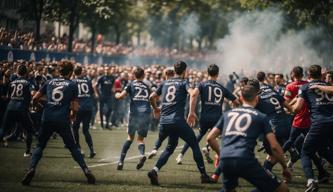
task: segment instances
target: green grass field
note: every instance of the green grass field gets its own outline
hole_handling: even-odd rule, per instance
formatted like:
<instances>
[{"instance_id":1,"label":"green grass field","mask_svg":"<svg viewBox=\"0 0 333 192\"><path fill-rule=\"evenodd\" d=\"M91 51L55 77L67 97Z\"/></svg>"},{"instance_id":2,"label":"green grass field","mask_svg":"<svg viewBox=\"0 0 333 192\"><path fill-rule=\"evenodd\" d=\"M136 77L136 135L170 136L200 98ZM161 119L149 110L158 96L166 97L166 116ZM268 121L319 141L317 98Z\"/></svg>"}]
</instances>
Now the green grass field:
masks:
<instances>
[{"instance_id":1,"label":"green grass field","mask_svg":"<svg viewBox=\"0 0 333 192\"><path fill-rule=\"evenodd\" d=\"M64 146L60 138L50 140L38 167L36 174L30 186L21 186L20 181L31 159L23 157L24 149L24 143L16 142L11 142L9 148L0 148L0 191L4 192L8 191L12 192L17 191L114 191L187 191L218 191L221 187L221 183L209 185L204 185L200 184L199 174L194 163L191 150L185 156L183 165L177 165L175 159L179 152L179 147L171 157L166 165L159 173L160 187L151 186L147 177L147 173L155 164L157 157L151 160L147 160L145 165L140 171L136 170L137 157L138 153L137 146L134 142L128 152L123 171L116 171L116 163L123 143L126 138L126 133L124 128L110 131L100 129L91 131L93 138L97 155L94 160L86 158L86 162L90 166L97 180L97 185L88 185L83 174L71 157L69 151ZM290 186L291 191L304 191L304 187L305 179L298 163L294 171L293 180ZM151 132L148 137L146 143L146 152L149 152L152 148L158 133ZM245 181L240 180L240 187L237 191L246 192L250 191L254 188ZM320 185L320 192L326 192L333 191L333 184ZM87 153L88 151L84 139L81 134L81 143ZM214 169L212 165L206 163L207 170L210 174ZM278 165L273 171L280 176L280 170ZM264 160L264 154L259 152L260 161ZM332 170L329 166L329 172L333 174ZM163 149L166 143L164 143L160 151ZM183 145L181 140L179 146Z\"/></svg>"}]
</instances>

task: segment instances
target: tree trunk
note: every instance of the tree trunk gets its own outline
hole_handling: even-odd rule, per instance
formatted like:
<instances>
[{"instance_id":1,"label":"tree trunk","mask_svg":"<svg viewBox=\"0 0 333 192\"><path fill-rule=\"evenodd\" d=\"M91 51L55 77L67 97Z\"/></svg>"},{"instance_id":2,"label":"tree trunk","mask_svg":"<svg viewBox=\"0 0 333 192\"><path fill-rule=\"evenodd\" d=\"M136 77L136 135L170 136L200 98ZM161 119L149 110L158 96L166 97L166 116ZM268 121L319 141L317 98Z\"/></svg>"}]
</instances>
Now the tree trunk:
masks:
<instances>
[{"instance_id":1,"label":"tree trunk","mask_svg":"<svg viewBox=\"0 0 333 192\"><path fill-rule=\"evenodd\" d=\"M92 32L91 41L91 53L94 53L95 49L95 41L96 37L95 39L96 35L96 26L94 22L91 27Z\"/></svg>"},{"instance_id":2,"label":"tree trunk","mask_svg":"<svg viewBox=\"0 0 333 192\"><path fill-rule=\"evenodd\" d=\"M119 28L117 24L113 26L115 27L114 28L116 37L116 44L118 45L120 42L121 37L121 33Z\"/></svg>"},{"instance_id":3,"label":"tree trunk","mask_svg":"<svg viewBox=\"0 0 333 192\"><path fill-rule=\"evenodd\" d=\"M137 32L137 46L140 47L141 45L141 32L139 29Z\"/></svg>"},{"instance_id":4,"label":"tree trunk","mask_svg":"<svg viewBox=\"0 0 333 192\"><path fill-rule=\"evenodd\" d=\"M68 46L68 52L72 52L73 46L74 33L77 25L77 0L71 0L70 3L71 4L70 7L71 12L69 16L69 29Z\"/></svg>"}]
</instances>

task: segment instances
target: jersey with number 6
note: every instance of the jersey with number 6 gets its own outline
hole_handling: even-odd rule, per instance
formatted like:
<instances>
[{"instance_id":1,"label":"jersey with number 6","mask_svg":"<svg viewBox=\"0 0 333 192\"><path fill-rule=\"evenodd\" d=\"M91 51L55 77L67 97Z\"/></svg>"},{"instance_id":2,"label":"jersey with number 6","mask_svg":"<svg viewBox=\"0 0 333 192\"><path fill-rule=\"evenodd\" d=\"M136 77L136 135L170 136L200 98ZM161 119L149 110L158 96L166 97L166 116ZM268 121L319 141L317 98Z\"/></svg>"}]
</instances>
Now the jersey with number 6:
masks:
<instances>
[{"instance_id":1,"label":"jersey with number 6","mask_svg":"<svg viewBox=\"0 0 333 192\"><path fill-rule=\"evenodd\" d=\"M331 94L325 93L317 89L312 89L308 88L314 85L322 85L327 86L328 84L322 81L316 80L314 80L302 86L299 91L299 97L303 98L308 105L309 105L311 118L312 125L316 125L326 123L332 123L333 121L333 94Z\"/></svg>"},{"instance_id":2,"label":"jersey with number 6","mask_svg":"<svg viewBox=\"0 0 333 192\"><path fill-rule=\"evenodd\" d=\"M220 117L222 114L222 109L223 103L225 98L232 101L236 99L236 97L229 91L220 84L213 80L208 80L200 83L198 87L200 93L201 103L201 114L200 118L202 119L214 121L216 122Z\"/></svg>"},{"instance_id":3,"label":"jersey with number 6","mask_svg":"<svg viewBox=\"0 0 333 192\"><path fill-rule=\"evenodd\" d=\"M221 158L255 158L254 150L256 143L257 139L261 133L265 135L272 132L272 130L266 115L255 109L251 107L246 107L242 106L244 107L235 108L224 113L223 115L216 125L218 129L222 130L221 154Z\"/></svg>"},{"instance_id":4,"label":"jersey with number 6","mask_svg":"<svg viewBox=\"0 0 333 192\"><path fill-rule=\"evenodd\" d=\"M188 81L181 78L173 78L165 81L161 83L161 84L156 91L157 94L161 96L162 105L161 112L160 120L160 124L172 124L177 122L178 121L184 120L184 110L187 99L188 92L186 91L190 88L189 87Z\"/></svg>"},{"instance_id":5,"label":"jersey with number 6","mask_svg":"<svg viewBox=\"0 0 333 192\"><path fill-rule=\"evenodd\" d=\"M62 78L53 78L45 83L40 90L41 93L47 97L47 103L45 107L43 112L42 121L53 122L69 122L71 101L78 98L78 91L76 83L70 80Z\"/></svg>"},{"instance_id":6,"label":"jersey with number 6","mask_svg":"<svg viewBox=\"0 0 333 192\"><path fill-rule=\"evenodd\" d=\"M28 111L31 98L32 85L24 78L23 77L19 77L11 82L9 85L9 93L10 101L8 104L7 109L13 111Z\"/></svg>"},{"instance_id":7,"label":"jersey with number 6","mask_svg":"<svg viewBox=\"0 0 333 192\"><path fill-rule=\"evenodd\" d=\"M150 103L149 100L150 90L148 86L143 82L141 81L135 80L131 82L125 87L126 92L128 93L131 99L130 106L130 114L133 115L139 115L143 113L150 113L151 111Z\"/></svg>"},{"instance_id":8,"label":"jersey with number 6","mask_svg":"<svg viewBox=\"0 0 333 192\"><path fill-rule=\"evenodd\" d=\"M79 111L91 111L93 106L93 90L91 81L89 79L81 77L82 78L73 79L73 80L77 85L78 93L79 107Z\"/></svg>"}]
</instances>

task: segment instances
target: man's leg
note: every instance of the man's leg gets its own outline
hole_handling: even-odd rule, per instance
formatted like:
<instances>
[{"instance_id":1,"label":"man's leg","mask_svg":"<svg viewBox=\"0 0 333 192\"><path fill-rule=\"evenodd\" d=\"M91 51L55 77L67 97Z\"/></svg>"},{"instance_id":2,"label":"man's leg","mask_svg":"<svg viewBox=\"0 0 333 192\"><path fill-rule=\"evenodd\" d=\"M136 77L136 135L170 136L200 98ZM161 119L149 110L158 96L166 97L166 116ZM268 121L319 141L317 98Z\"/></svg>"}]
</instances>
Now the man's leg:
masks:
<instances>
[{"instance_id":1,"label":"man's leg","mask_svg":"<svg viewBox=\"0 0 333 192\"><path fill-rule=\"evenodd\" d=\"M104 98L100 98L99 101L99 108L100 122L101 127L104 128L104 111L105 113L104 109L106 102L105 104L105 100Z\"/></svg>"},{"instance_id":2,"label":"man's leg","mask_svg":"<svg viewBox=\"0 0 333 192\"><path fill-rule=\"evenodd\" d=\"M79 149L81 150L81 148L79 138L79 131L80 125L82 121L83 117L82 119L82 114L83 113L79 112L78 113L72 127L73 132L74 140Z\"/></svg>"},{"instance_id":3,"label":"man's leg","mask_svg":"<svg viewBox=\"0 0 333 192\"><path fill-rule=\"evenodd\" d=\"M31 156L31 147L32 143L33 127L31 117L29 112L27 111L25 112L21 112L20 116L19 117L21 123L20 125L26 132L26 147L25 156Z\"/></svg>"},{"instance_id":4,"label":"man's leg","mask_svg":"<svg viewBox=\"0 0 333 192\"><path fill-rule=\"evenodd\" d=\"M89 131L90 125L90 119L92 112L93 111L84 111L82 122L82 130L85 137L85 140L90 150L90 158L93 158L96 154L93 147L93 141L91 135Z\"/></svg>"},{"instance_id":5,"label":"man's leg","mask_svg":"<svg viewBox=\"0 0 333 192\"><path fill-rule=\"evenodd\" d=\"M105 128L110 129L110 125L109 124L112 112L112 106L113 108L112 101L109 97L105 102L106 102L107 110L105 115L106 121Z\"/></svg>"}]
</instances>

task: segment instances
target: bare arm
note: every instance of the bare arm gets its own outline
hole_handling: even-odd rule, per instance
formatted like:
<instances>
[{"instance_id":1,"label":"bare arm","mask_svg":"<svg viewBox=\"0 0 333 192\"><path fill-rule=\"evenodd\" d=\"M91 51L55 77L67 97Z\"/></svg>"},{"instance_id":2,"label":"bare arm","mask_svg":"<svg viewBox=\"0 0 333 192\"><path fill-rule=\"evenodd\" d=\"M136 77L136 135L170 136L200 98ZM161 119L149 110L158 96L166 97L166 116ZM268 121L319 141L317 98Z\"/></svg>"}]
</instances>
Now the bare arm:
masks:
<instances>
[{"instance_id":1,"label":"bare arm","mask_svg":"<svg viewBox=\"0 0 333 192\"><path fill-rule=\"evenodd\" d=\"M119 100L124 99L127 95L127 94L126 90L121 91L123 92L117 93L115 94L115 98Z\"/></svg>"},{"instance_id":2,"label":"bare arm","mask_svg":"<svg viewBox=\"0 0 333 192\"><path fill-rule=\"evenodd\" d=\"M318 85L314 85L309 88L311 89L318 89L326 93L332 93L333 95L333 86L328 86Z\"/></svg>"},{"instance_id":3,"label":"bare arm","mask_svg":"<svg viewBox=\"0 0 333 192\"><path fill-rule=\"evenodd\" d=\"M189 87L188 91L190 95L189 112L187 120L188 124L192 127L194 126L197 119L198 119L196 113L195 115L195 110L197 102L197 98L199 94L199 89L197 88L194 89L190 88Z\"/></svg>"},{"instance_id":4,"label":"bare arm","mask_svg":"<svg viewBox=\"0 0 333 192\"><path fill-rule=\"evenodd\" d=\"M151 93L150 98L149 96L150 103L153 109L154 116L157 120L160 116L160 110L157 106L157 100L159 97L159 96L156 92L152 92L154 93Z\"/></svg>"},{"instance_id":5,"label":"bare arm","mask_svg":"<svg viewBox=\"0 0 333 192\"><path fill-rule=\"evenodd\" d=\"M300 111L304 104L304 99L299 97L296 99L296 100L294 105L292 105L291 110L293 113L298 113Z\"/></svg>"}]
</instances>

